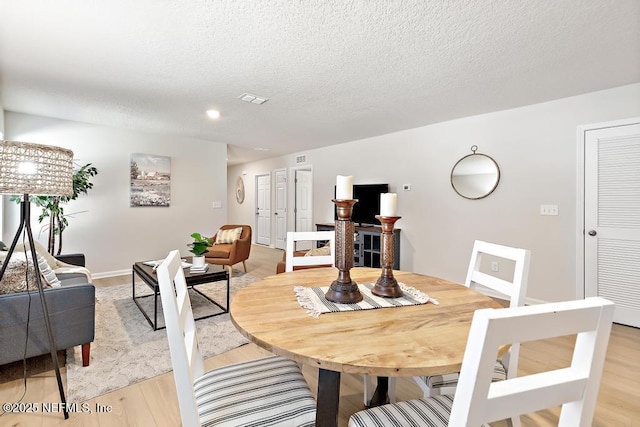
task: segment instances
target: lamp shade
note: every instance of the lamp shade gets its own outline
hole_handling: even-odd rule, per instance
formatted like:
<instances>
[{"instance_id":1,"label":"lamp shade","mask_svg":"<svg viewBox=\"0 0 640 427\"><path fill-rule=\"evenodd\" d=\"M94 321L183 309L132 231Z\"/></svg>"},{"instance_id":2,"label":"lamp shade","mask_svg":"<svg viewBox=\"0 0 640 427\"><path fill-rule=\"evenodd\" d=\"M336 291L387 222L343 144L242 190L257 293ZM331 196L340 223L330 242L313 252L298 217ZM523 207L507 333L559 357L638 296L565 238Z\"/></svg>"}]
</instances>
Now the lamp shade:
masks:
<instances>
[{"instance_id":1,"label":"lamp shade","mask_svg":"<svg viewBox=\"0 0 640 427\"><path fill-rule=\"evenodd\" d=\"M56 196L71 195L73 191L73 151L63 148L38 144L2 140L0 144L0 194L23 194Z\"/></svg>"}]
</instances>

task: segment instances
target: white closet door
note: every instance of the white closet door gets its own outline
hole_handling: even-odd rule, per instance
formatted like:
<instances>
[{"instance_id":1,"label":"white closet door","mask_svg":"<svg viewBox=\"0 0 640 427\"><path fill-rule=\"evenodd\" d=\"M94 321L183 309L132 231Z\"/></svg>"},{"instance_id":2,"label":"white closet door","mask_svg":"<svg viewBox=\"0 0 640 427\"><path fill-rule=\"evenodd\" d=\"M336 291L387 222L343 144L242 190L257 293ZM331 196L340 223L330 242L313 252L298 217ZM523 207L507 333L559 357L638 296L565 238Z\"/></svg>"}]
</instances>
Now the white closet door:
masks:
<instances>
[{"instance_id":1,"label":"white closet door","mask_svg":"<svg viewBox=\"0 0 640 427\"><path fill-rule=\"evenodd\" d=\"M633 326L640 327L640 124L635 124L586 131L585 136L585 296L600 296L616 302L615 322Z\"/></svg>"},{"instance_id":2,"label":"white closet door","mask_svg":"<svg viewBox=\"0 0 640 427\"><path fill-rule=\"evenodd\" d=\"M313 179L312 172L308 170L295 170L295 231L314 231L314 226L312 222L313 204L313 197L312 193ZM306 250L311 248L310 242L299 242L296 248L298 250Z\"/></svg>"},{"instance_id":3,"label":"white closet door","mask_svg":"<svg viewBox=\"0 0 640 427\"><path fill-rule=\"evenodd\" d=\"M286 249L286 237L288 220L286 207L287 207L287 169L280 169L275 171L274 175L275 181L275 207L274 211L275 229L275 247L279 249Z\"/></svg>"},{"instance_id":4,"label":"white closet door","mask_svg":"<svg viewBox=\"0 0 640 427\"><path fill-rule=\"evenodd\" d=\"M256 243L263 245L271 245L271 196L270 175L268 174L256 176Z\"/></svg>"}]
</instances>

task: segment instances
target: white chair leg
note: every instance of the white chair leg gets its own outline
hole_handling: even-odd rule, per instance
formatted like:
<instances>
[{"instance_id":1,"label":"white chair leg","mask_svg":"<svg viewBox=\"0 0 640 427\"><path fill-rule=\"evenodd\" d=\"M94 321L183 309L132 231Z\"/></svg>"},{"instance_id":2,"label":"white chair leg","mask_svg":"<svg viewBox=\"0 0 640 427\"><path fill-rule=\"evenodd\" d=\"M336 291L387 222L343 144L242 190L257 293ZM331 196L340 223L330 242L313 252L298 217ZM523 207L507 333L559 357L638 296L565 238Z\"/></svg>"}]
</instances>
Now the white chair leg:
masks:
<instances>
[{"instance_id":1,"label":"white chair leg","mask_svg":"<svg viewBox=\"0 0 640 427\"><path fill-rule=\"evenodd\" d=\"M431 393L431 389L427 386L425 377L418 376L414 376L413 378L416 384L419 386L423 393L423 397L425 398L430 397Z\"/></svg>"},{"instance_id":2,"label":"white chair leg","mask_svg":"<svg viewBox=\"0 0 640 427\"><path fill-rule=\"evenodd\" d=\"M520 417L518 416L516 416L506 420L509 427L521 427Z\"/></svg>"},{"instance_id":3,"label":"white chair leg","mask_svg":"<svg viewBox=\"0 0 640 427\"><path fill-rule=\"evenodd\" d=\"M230 279L231 279L233 275L233 267L230 265L228 265L229 280Z\"/></svg>"},{"instance_id":4,"label":"white chair leg","mask_svg":"<svg viewBox=\"0 0 640 427\"><path fill-rule=\"evenodd\" d=\"M373 386L372 377L368 375L363 375L364 381L364 385L363 402L366 407L368 407L371 400L373 396L374 390L375 392L375 387Z\"/></svg>"},{"instance_id":5,"label":"white chair leg","mask_svg":"<svg viewBox=\"0 0 640 427\"><path fill-rule=\"evenodd\" d=\"M396 403L396 382L397 378L395 377L389 377L388 380L388 392L389 402L392 403Z\"/></svg>"},{"instance_id":6,"label":"white chair leg","mask_svg":"<svg viewBox=\"0 0 640 427\"><path fill-rule=\"evenodd\" d=\"M446 386L430 388L427 384L428 377L414 376L413 378L417 385L419 386L423 393L424 398L432 397L440 395L455 394L457 384L450 386Z\"/></svg>"}]
</instances>

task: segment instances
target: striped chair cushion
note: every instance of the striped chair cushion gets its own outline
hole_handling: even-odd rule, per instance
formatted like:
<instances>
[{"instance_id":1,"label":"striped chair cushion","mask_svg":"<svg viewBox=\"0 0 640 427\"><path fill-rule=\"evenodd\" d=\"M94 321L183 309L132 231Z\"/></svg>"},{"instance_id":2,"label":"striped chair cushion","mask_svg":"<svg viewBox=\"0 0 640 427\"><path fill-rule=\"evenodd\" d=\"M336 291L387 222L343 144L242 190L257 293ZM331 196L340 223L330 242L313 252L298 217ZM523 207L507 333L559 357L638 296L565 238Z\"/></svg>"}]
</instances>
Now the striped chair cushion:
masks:
<instances>
[{"instance_id":1,"label":"striped chair cushion","mask_svg":"<svg viewBox=\"0 0 640 427\"><path fill-rule=\"evenodd\" d=\"M381 406L358 412L352 415L347 426L351 427L404 426L447 427L453 402L453 395L441 395L429 398L405 401ZM482 427L489 427L489 424L483 424Z\"/></svg>"},{"instance_id":2,"label":"striped chair cushion","mask_svg":"<svg viewBox=\"0 0 640 427\"><path fill-rule=\"evenodd\" d=\"M221 367L207 373L194 381L195 397L202 426L225 426L229 427L248 426L262 427L267 426L315 426L316 402L297 364L286 358L275 356Z\"/></svg>"},{"instance_id":3,"label":"striped chair cushion","mask_svg":"<svg viewBox=\"0 0 640 427\"><path fill-rule=\"evenodd\" d=\"M444 387L455 387L457 384L459 376L459 373L452 373L448 374L426 377L421 377L426 383L429 388L434 389ZM506 380L506 370L505 368L500 360L496 360L495 364L492 378L492 382L501 381Z\"/></svg>"}]
</instances>

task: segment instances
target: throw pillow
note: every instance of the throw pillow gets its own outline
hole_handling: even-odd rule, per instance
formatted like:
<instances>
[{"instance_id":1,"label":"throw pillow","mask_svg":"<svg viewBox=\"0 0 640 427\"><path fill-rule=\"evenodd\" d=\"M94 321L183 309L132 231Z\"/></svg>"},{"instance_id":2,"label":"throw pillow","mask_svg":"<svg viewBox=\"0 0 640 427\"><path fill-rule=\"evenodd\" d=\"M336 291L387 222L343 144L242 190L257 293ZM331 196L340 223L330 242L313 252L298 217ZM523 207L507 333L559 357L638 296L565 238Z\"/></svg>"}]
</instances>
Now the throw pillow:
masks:
<instances>
[{"instance_id":1,"label":"throw pillow","mask_svg":"<svg viewBox=\"0 0 640 427\"><path fill-rule=\"evenodd\" d=\"M0 294L8 294L20 292L27 290L27 283L29 291L35 291L38 289L33 267L27 264L31 264L30 257L28 262L23 253L18 253L14 252L9 260L2 261L8 263L7 268L1 281L0 282ZM49 287L48 284L44 283L43 287Z\"/></svg>"},{"instance_id":2,"label":"throw pillow","mask_svg":"<svg viewBox=\"0 0 640 427\"><path fill-rule=\"evenodd\" d=\"M37 253L37 260L41 275L45 282L52 287L61 287L61 283L54 272L49 264L48 264L46 259L41 255Z\"/></svg>"},{"instance_id":3,"label":"throw pillow","mask_svg":"<svg viewBox=\"0 0 640 427\"><path fill-rule=\"evenodd\" d=\"M230 244L239 239L242 232L242 227L231 229L219 230L217 234L215 244Z\"/></svg>"},{"instance_id":4,"label":"throw pillow","mask_svg":"<svg viewBox=\"0 0 640 427\"><path fill-rule=\"evenodd\" d=\"M331 255L330 249L330 245L328 242L325 246L318 248L313 248L306 252L304 256L306 257L309 256L326 256Z\"/></svg>"},{"instance_id":5,"label":"throw pillow","mask_svg":"<svg viewBox=\"0 0 640 427\"><path fill-rule=\"evenodd\" d=\"M38 255L42 256L51 267L52 268L57 268L59 264L56 258L50 254L44 246L37 240L34 242L34 246ZM16 251L22 252L25 247L27 251L31 250L28 242L24 244L18 244L16 247Z\"/></svg>"}]
</instances>

